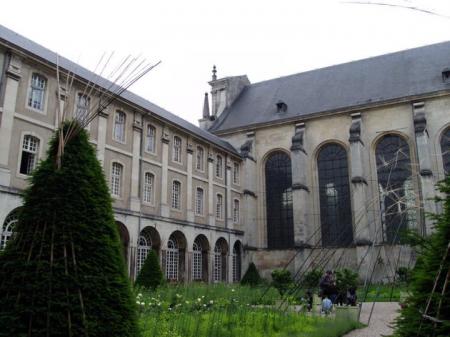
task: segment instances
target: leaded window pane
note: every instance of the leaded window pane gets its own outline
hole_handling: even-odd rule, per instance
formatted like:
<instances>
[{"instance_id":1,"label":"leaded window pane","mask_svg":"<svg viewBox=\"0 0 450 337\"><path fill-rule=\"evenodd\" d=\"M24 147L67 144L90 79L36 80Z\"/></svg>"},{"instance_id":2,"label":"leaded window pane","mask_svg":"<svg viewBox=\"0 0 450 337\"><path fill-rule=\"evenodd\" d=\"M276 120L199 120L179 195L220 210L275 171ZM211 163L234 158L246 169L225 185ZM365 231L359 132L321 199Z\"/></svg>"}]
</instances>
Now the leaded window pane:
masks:
<instances>
[{"instance_id":1,"label":"leaded window pane","mask_svg":"<svg viewBox=\"0 0 450 337\"><path fill-rule=\"evenodd\" d=\"M267 236L268 248L273 249L279 249L292 248L294 244L293 219L292 198L292 184L291 161L288 155L283 152L274 152L267 160L265 167L266 189L266 206L267 228Z\"/></svg>"},{"instance_id":2,"label":"leaded window pane","mask_svg":"<svg viewBox=\"0 0 450 337\"><path fill-rule=\"evenodd\" d=\"M121 164L115 162L112 164L111 177L111 193L116 196L120 196L121 194L122 179L123 167Z\"/></svg>"},{"instance_id":3,"label":"leaded window pane","mask_svg":"<svg viewBox=\"0 0 450 337\"><path fill-rule=\"evenodd\" d=\"M149 152L153 153L155 152L156 144L156 130L151 124L147 125L146 144L146 151Z\"/></svg>"},{"instance_id":4,"label":"leaded window pane","mask_svg":"<svg viewBox=\"0 0 450 337\"><path fill-rule=\"evenodd\" d=\"M138 275L149 253L152 248L152 242L150 236L140 235L138 242L137 257L137 267L136 265L137 271Z\"/></svg>"},{"instance_id":5,"label":"leaded window pane","mask_svg":"<svg viewBox=\"0 0 450 337\"><path fill-rule=\"evenodd\" d=\"M233 282L239 282L241 279L241 259L240 252L239 248L235 247L234 246L232 253L232 278Z\"/></svg>"},{"instance_id":6,"label":"leaded window pane","mask_svg":"<svg viewBox=\"0 0 450 337\"><path fill-rule=\"evenodd\" d=\"M179 209L181 208L180 202L181 184L180 182L176 181L173 182L172 191L172 208Z\"/></svg>"},{"instance_id":7,"label":"leaded window pane","mask_svg":"<svg viewBox=\"0 0 450 337\"><path fill-rule=\"evenodd\" d=\"M388 243L399 243L403 231L416 226L417 217L416 196L413 186L409 147L405 140L396 135L386 135L381 139L376 148L376 159L378 180L380 201L381 221L383 234L383 240Z\"/></svg>"},{"instance_id":8,"label":"leaded window pane","mask_svg":"<svg viewBox=\"0 0 450 337\"><path fill-rule=\"evenodd\" d=\"M177 162L181 162L181 150L182 142L181 138L180 138L176 136L174 137L173 146L173 161Z\"/></svg>"},{"instance_id":9,"label":"leaded window pane","mask_svg":"<svg viewBox=\"0 0 450 337\"><path fill-rule=\"evenodd\" d=\"M197 281L202 280L202 276L203 272L202 267L203 260L202 255L202 249L201 245L197 242L194 242L193 247L193 254L192 273L192 277L194 281Z\"/></svg>"},{"instance_id":10,"label":"leaded window pane","mask_svg":"<svg viewBox=\"0 0 450 337\"><path fill-rule=\"evenodd\" d=\"M0 235L0 251L4 249L5 248L7 243L11 238L13 234L14 228L15 226L18 221L18 212L16 211L12 211L6 218L1 228Z\"/></svg>"},{"instance_id":11,"label":"leaded window pane","mask_svg":"<svg viewBox=\"0 0 450 337\"><path fill-rule=\"evenodd\" d=\"M343 247L347 246L353 242L353 234L351 210L350 189L349 183L347 153L343 147L337 144L328 144L321 149L318 156L318 171L319 179L320 209L322 244L324 246L339 246Z\"/></svg>"},{"instance_id":12,"label":"leaded window pane","mask_svg":"<svg viewBox=\"0 0 450 337\"><path fill-rule=\"evenodd\" d=\"M38 138L31 135L26 135L23 140L22 151L21 161L20 166L20 173L22 174L29 175L33 171L36 166L37 162L37 158L39 150L40 142Z\"/></svg>"},{"instance_id":13,"label":"leaded window pane","mask_svg":"<svg viewBox=\"0 0 450 337\"><path fill-rule=\"evenodd\" d=\"M444 133L441 139L441 147L442 157L444 169L445 174L450 175L450 128L448 128Z\"/></svg>"},{"instance_id":14,"label":"leaded window pane","mask_svg":"<svg viewBox=\"0 0 450 337\"><path fill-rule=\"evenodd\" d=\"M233 207L233 222L235 223L239 223L240 209L239 200L234 200Z\"/></svg>"},{"instance_id":15,"label":"leaded window pane","mask_svg":"<svg viewBox=\"0 0 450 337\"><path fill-rule=\"evenodd\" d=\"M34 109L44 111L44 103L46 86L47 80L42 76L37 74L33 74L29 91L28 106Z\"/></svg>"},{"instance_id":16,"label":"leaded window pane","mask_svg":"<svg viewBox=\"0 0 450 337\"><path fill-rule=\"evenodd\" d=\"M143 194L144 198L144 202L153 204L154 200L154 175L150 173L146 172L148 173L145 173L144 184L144 189Z\"/></svg>"},{"instance_id":17,"label":"leaded window pane","mask_svg":"<svg viewBox=\"0 0 450 337\"><path fill-rule=\"evenodd\" d=\"M202 147L197 147L196 158L196 169L200 171L204 171L204 151Z\"/></svg>"},{"instance_id":18,"label":"leaded window pane","mask_svg":"<svg viewBox=\"0 0 450 337\"><path fill-rule=\"evenodd\" d=\"M221 194L217 194L216 199L216 218L218 219L222 219L223 217L223 197Z\"/></svg>"},{"instance_id":19,"label":"leaded window pane","mask_svg":"<svg viewBox=\"0 0 450 337\"><path fill-rule=\"evenodd\" d=\"M114 139L117 141L124 143L125 141L125 125L126 117L125 113L121 111L117 111L115 115L114 132Z\"/></svg>"},{"instance_id":20,"label":"leaded window pane","mask_svg":"<svg viewBox=\"0 0 450 337\"><path fill-rule=\"evenodd\" d=\"M240 180L240 170L239 163L234 162L233 167L233 183L235 184L239 184Z\"/></svg>"},{"instance_id":21,"label":"leaded window pane","mask_svg":"<svg viewBox=\"0 0 450 337\"><path fill-rule=\"evenodd\" d=\"M223 177L223 163L222 156L218 155L217 155L216 160L216 177L221 178Z\"/></svg>"},{"instance_id":22,"label":"leaded window pane","mask_svg":"<svg viewBox=\"0 0 450 337\"><path fill-rule=\"evenodd\" d=\"M219 244L215 244L214 255L214 269L213 278L214 282L218 282L222 281L222 277L223 273L222 268L222 250Z\"/></svg>"},{"instance_id":23,"label":"leaded window pane","mask_svg":"<svg viewBox=\"0 0 450 337\"><path fill-rule=\"evenodd\" d=\"M176 281L178 280L179 258L179 250L177 242L174 238L170 238L168 241L168 247L166 255L166 279L172 281Z\"/></svg>"},{"instance_id":24,"label":"leaded window pane","mask_svg":"<svg viewBox=\"0 0 450 337\"><path fill-rule=\"evenodd\" d=\"M81 94L83 93L79 93L77 96L76 106L75 115L75 119L82 121L86 118L89 112L90 104L90 98L86 95Z\"/></svg>"},{"instance_id":25,"label":"leaded window pane","mask_svg":"<svg viewBox=\"0 0 450 337\"><path fill-rule=\"evenodd\" d=\"M199 188L197 188L196 193L196 204L195 211L197 215L202 215L203 213L204 193L203 189Z\"/></svg>"}]
</instances>

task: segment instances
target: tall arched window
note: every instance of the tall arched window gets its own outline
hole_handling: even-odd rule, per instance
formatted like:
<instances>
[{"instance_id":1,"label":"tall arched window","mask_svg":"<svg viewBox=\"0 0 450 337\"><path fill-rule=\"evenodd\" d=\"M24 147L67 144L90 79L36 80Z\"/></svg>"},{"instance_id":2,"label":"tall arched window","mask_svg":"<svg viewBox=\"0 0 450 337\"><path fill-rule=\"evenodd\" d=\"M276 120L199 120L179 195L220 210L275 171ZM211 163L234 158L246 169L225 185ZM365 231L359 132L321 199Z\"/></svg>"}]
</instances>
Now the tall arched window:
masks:
<instances>
[{"instance_id":1,"label":"tall arched window","mask_svg":"<svg viewBox=\"0 0 450 337\"><path fill-rule=\"evenodd\" d=\"M216 177L221 178L223 177L223 161L222 156L218 155L216 157Z\"/></svg>"},{"instance_id":2,"label":"tall arched window","mask_svg":"<svg viewBox=\"0 0 450 337\"><path fill-rule=\"evenodd\" d=\"M204 150L202 147L198 146L197 148L196 155L196 169L200 171L204 171Z\"/></svg>"},{"instance_id":3,"label":"tall arched window","mask_svg":"<svg viewBox=\"0 0 450 337\"><path fill-rule=\"evenodd\" d=\"M265 165L266 191L266 205L267 227L267 236L268 248L277 249L292 248L294 244L293 219L292 200L292 184L291 161L288 155L283 152L279 151L270 155Z\"/></svg>"},{"instance_id":4,"label":"tall arched window","mask_svg":"<svg viewBox=\"0 0 450 337\"><path fill-rule=\"evenodd\" d=\"M173 141L173 161L176 162L180 162L181 164L181 155L182 141L180 137L176 136L174 136Z\"/></svg>"},{"instance_id":5,"label":"tall arched window","mask_svg":"<svg viewBox=\"0 0 450 337\"><path fill-rule=\"evenodd\" d=\"M223 197L221 194L217 194L216 197L216 219L223 219Z\"/></svg>"},{"instance_id":6,"label":"tall arched window","mask_svg":"<svg viewBox=\"0 0 450 337\"><path fill-rule=\"evenodd\" d=\"M156 128L150 124L147 125L146 140L146 151L151 153L155 153L156 145Z\"/></svg>"},{"instance_id":7,"label":"tall arched window","mask_svg":"<svg viewBox=\"0 0 450 337\"><path fill-rule=\"evenodd\" d=\"M450 128L447 128L447 129L443 134L441 138L441 150L444 169L445 174L450 175Z\"/></svg>"},{"instance_id":8,"label":"tall arched window","mask_svg":"<svg viewBox=\"0 0 450 337\"><path fill-rule=\"evenodd\" d=\"M125 143L125 128L126 116L124 112L120 111L116 111L114 125L114 140L119 141L117 142Z\"/></svg>"},{"instance_id":9,"label":"tall arched window","mask_svg":"<svg viewBox=\"0 0 450 337\"><path fill-rule=\"evenodd\" d=\"M353 235L351 209L347 154L345 149L340 145L333 143L322 147L318 155L317 162L318 168L320 203L320 210L322 241L322 246L347 246L353 242Z\"/></svg>"},{"instance_id":10,"label":"tall arched window","mask_svg":"<svg viewBox=\"0 0 450 337\"><path fill-rule=\"evenodd\" d=\"M178 181L173 181L172 190L172 208L177 209L181 209L181 204L180 200L181 196L181 183Z\"/></svg>"},{"instance_id":11,"label":"tall arched window","mask_svg":"<svg viewBox=\"0 0 450 337\"><path fill-rule=\"evenodd\" d=\"M220 282L222 279L222 250L220 245L218 244L216 244L214 250L214 275L213 273L214 278L214 282Z\"/></svg>"},{"instance_id":12,"label":"tall arched window","mask_svg":"<svg viewBox=\"0 0 450 337\"><path fill-rule=\"evenodd\" d=\"M196 190L195 209L195 214L198 215L203 215L204 194L204 190L201 188L197 188Z\"/></svg>"},{"instance_id":13,"label":"tall arched window","mask_svg":"<svg viewBox=\"0 0 450 337\"><path fill-rule=\"evenodd\" d=\"M9 213L9 214L6 218L0 229L0 251L4 249L7 243L11 238L13 234L14 228L18 220L18 213L17 209Z\"/></svg>"},{"instance_id":14,"label":"tall arched window","mask_svg":"<svg viewBox=\"0 0 450 337\"><path fill-rule=\"evenodd\" d=\"M148 254L152 248L152 242L151 237L147 235L141 234L139 237L138 241L137 258L137 264L136 268L137 270L137 274L139 273L146 259Z\"/></svg>"},{"instance_id":15,"label":"tall arched window","mask_svg":"<svg viewBox=\"0 0 450 337\"><path fill-rule=\"evenodd\" d=\"M179 249L178 244L175 238L171 236L171 237L168 241L167 247L166 268L166 276L167 280L173 281L177 281L178 280L179 260Z\"/></svg>"},{"instance_id":16,"label":"tall arched window","mask_svg":"<svg viewBox=\"0 0 450 337\"><path fill-rule=\"evenodd\" d=\"M195 281L201 281L203 278L203 274L202 265L203 261L202 256L202 248L200 242L194 241L193 248L193 253L192 274L192 279Z\"/></svg>"},{"instance_id":17,"label":"tall arched window","mask_svg":"<svg viewBox=\"0 0 450 337\"><path fill-rule=\"evenodd\" d=\"M390 243L399 243L401 232L409 227L415 227L416 223L416 210L415 203L416 199L412 177L409 146L406 141L402 138L396 135L389 134L381 138L376 147L376 159L380 201L381 220L383 233L383 241Z\"/></svg>"},{"instance_id":18,"label":"tall arched window","mask_svg":"<svg viewBox=\"0 0 450 337\"><path fill-rule=\"evenodd\" d=\"M143 198L143 201L147 203L153 204L154 202L154 176L151 172L146 172L144 178Z\"/></svg>"},{"instance_id":19,"label":"tall arched window","mask_svg":"<svg viewBox=\"0 0 450 337\"><path fill-rule=\"evenodd\" d=\"M28 99L28 107L42 111L44 110L45 94L47 83L46 78L36 73L33 73L29 90Z\"/></svg>"},{"instance_id":20,"label":"tall arched window","mask_svg":"<svg viewBox=\"0 0 450 337\"><path fill-rule=\"evenodd\" d=\"M232 254L232 278L233 282L239 282L241 279L241 245L239 241L236 241L236 242L233 247Z\"/></svg>"},{"instance_id":21,"label":"tall arched window","mask_svg":"<svg viewBox=\"0 0 450 337\"><path fill-rule=\"evenodd\" d=\"M237 224L238 222L239 224L240 214L240 205L239 200L235 199L234 198L233 207L233 222Z\"/></svg>"},{"instance_id":22,"label":"tall arched window","mask_svg":"<svg viewBox=\"0 0 450 337\"><path fill-rule=\"evenodd\" d=\"M111 194L115 196L120 197L121 195L122 177L123 173L123 165L117 162L113 162L112 164L111 175Z\"/></svg>"}]
</instances>

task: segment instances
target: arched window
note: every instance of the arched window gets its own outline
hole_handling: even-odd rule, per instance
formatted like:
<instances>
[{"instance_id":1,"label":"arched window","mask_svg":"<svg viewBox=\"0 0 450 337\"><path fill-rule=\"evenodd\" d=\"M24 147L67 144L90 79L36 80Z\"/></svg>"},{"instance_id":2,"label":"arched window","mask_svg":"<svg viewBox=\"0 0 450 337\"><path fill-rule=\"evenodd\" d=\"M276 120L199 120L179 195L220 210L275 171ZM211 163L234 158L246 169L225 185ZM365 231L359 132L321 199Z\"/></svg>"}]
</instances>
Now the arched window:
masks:
<instances>
[{"instance_id":1,"label":"arched window","mask_svg":"<svg viewBox=\"0 0 450 337\"><path fill-rule=\"evenodd\" d=\"M179 261L179 249L178 244L175 238L171 237L168 241L167 247L166 266L166 279L172 281L177 281L178 279Z\"/></svg>"},{"instance_id":2,"label":"arched window","mask_svg":"<svg viewBox=\"0 0 450 337\"><path fill-rule=\"evenodd\" d=\"M30 175L35 168L37 164L39 151L40 141L37 137L30 135L25 135L23 138L22 150L21 154L20 167L20 173L26 175Z\"/></svg>"},{"instance_id":3,"label":"arched window","mask_svg":"<svg viewBox=\"0 0 450 337\"><path fill-rule=\"evenodd\" d=\"M450 128L448 128L443 134L441 138L441 150L444 169L445 174L450 175Z\"/></svg>"},{"instance_id":4,"label":"arched window","mask_svg":"<svg viewBox=\"0 0 450 337\"><path fill-rule=\"evenodd\" d=\"M125 128L126 116L124 112L120 111L116 111L114 125L114 140L115 140L119 142L125 143Z\"/></svg>"},{"instance_id":5,"label":"arched window","mask_svg":"<svg viewBox=\"0 0 450 337\"><path fill-rule=\"evenodd\" d=\"M334 143L323 146L318 155L317 163L318 168L320 203L320 211L322 242L322 246L347 246L353 242L353 235L351 209L347 154L345 149L340 145Z\"/></svg>"},{"instance_id":6,"label":"arched window","mask_svg":"<svg viewBox=\"0 0 450 337\"><path fill-rule=\"evenodd\" d=\"M204 194L204 192L202 188L197 188L196 191L195 207L195 211L196 215L203 215Z\"/></svg>"},{"instance_id":7,"label":"arched window","mask_svg":"<svg viewBox=\"0 0 450 337\"><path fill-rule=\"evenodd\" d=\"M11 238L13 234L14 228L18 220L18 211L14 210L7 216L1 228L0 235L0 251L4 249L7 243Z\"/></svg>"},{"instance_id":8,"label":"arched window","mask_svg":"<svg viewBox=\"0 0 450 337\"><path fill-rule=\"evenodd\" d=\"M376 147L376 159L380 201L381 219L383 234L383 240L388 243L399 243L401 232L408 228L413 228L416 224L416 206L415 208L416 197L413 185L409 147L406 141L402 138L396 135L389 134L381 138Z\"/></svg>"},{"instance_id":9,"label":"arched window","mask_svg":"<svg viewBox=\"0 0 450 337\"><path fill-rule=\"evenodd\" d=\"M196 169L200 171L204 171L204 150L202 147L198 146L197 148L196 157Z\"/></svg>"},{"instance_id":10,"label":"arched window","mask_svg":"<svg viewBox=\"0 0 450 337\"><path fill-rule=\"evenodd\" d=\"M156 128L150 124L147 125L146 140L146 151L151 153L155 153L156 145Z\"/></svg>"},{"instance_id":11,"label":"arched window","mask_svg":"<svg viewBox=\"0 0 450 337\"><path fill-rule=\"evenodd\" d=\"M177 209L181 209L181 204L180 200L181 196L181 183L178 181L173 181L172 190L172 208Z\"/></svg>"},{"instance_id":12,"label":"arched window","mask_svg":"<svg viewBox=\"0 0 450 337\"><path fill-rule=\"evenodd\" d=\"M176 136L174 136L173 141L173 161L176 162L181 162L181 153L182 141L180 137Z\"/></svg>"},{"instance_id":13,"label":"arched window","mask_svg":"<svg viewBox=\"0 0 450 337\"><path fill-rule=\"evenodd\" d=\"M137 264L136 268L137 270L137 274L139 273L148 255L148 254L152 248L152 241L150 236L141 234L139 237L138 243L137 256Z\"/></svg>"},{"instance_id":14,"label":"arched window","mask_svg":"<svg viewBox=\"0 0 450 337\"><path fill-rule=\"evenodd\" d=\"M223 163L222 156L218 155L216 157L216 177L221 178L223 177Z\"/></svg>"},{"instance_id":15,"label":"arched window","mask_svg":"<svg viewBox=\"0 0 450 337\"><path fill-rule=\"evenodd\" d=\"M153 204L154 200L154 176L151 172L146 172L144 177L144 181L143 196L144 202L148 203Z\"/></svg>"},{"instance_id":16,"label":"arched window","mask_svg":"<svg viewBox=\"0 0 450 337\"><path fill-rule=\"evenodd\" d=\"M233 207L233 222L237 224L238 222L239 224L240 210L240 205L239 200L235 199L234 198Z\"/></svg>"},{"instance_id":17,"label":"arched window","mask_svg":"<svg viewBox=\"0 0 450 337\"><path fill-rule=\"evenodd\" d=\"M239 282L241 279L241 246L239 241L238 241L234 244L232 254L232 278L233 282Z\"/></svg>"},{"instance_id":18,"label":"arched window","mask_svg":"<svg viewBox=\"0 0 450 337\"><path fill-rule=\"evenodd\" d=\"M46 78L36 73L32 74L31 84L29 89L28 100L28 106L31 108L42 111L44 110L45 94L47 83Z\"/></svg>"},{"instance_id":19,"label":"arched window","mask_svg":"<svg viewBox=\"0 0 450 337\"><path fill-rule=\"evenodd\" d=\"M291 161L288 155L283 152L279 151L271 154L265 165L266 193L267 240L270 249L277 249L292 248L294 244L293 219L292 200L292 184Z\"/></svg>"},{"instance_id":20,"label":"arched window","mask_svg":"<svg viewBox=\"0 0 450 337\"><path fill-rule=\"evenodd\" d=\"M199 281L203 279L203 273L202 266L203 262L202 253L202 248L199 242L195 241L194 240L193 249L193 254L192 275L192 279L195 281Z\"/></svg>"},{"instance_id":21,"label":"arched window","mask_svg":"<svg viewBox=\"0 0 450 337\"><path fill-rule=\"evenodd\" d=\"M111 177L111 194L115 196L120 197L121 195L122 177L123 173L123 167L120 163L116 162L112 162Z\"/></svg>"},{"instance_id":22,"label":"arched window","mask_svg":"<svg viewBox=\"0 0 450 337\"><path fill-rule=\"evenodd\" d=\"M222 281L222 250L220 246L221 245L216 244L215 246L214 253L214 282L218 282Z\"/></svg>"},{"instance_id":23,"label":"arched window","mask_svg":"<svg viewBox=\"0 0 450 337\"><path fill-rule=\"evenodd\" d=\"M217 194L216 197L216 218L219 219L223 219L223 197L221 194Z\"/></svg>"}]
</instances>

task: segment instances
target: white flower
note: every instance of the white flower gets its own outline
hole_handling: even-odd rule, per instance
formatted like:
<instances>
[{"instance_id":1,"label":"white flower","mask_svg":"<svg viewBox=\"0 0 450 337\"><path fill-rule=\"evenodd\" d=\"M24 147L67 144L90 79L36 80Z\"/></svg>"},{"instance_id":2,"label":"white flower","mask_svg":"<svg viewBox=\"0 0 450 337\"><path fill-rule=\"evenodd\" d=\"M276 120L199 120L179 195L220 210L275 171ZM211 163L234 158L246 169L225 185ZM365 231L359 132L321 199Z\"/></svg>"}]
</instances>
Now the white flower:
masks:
<instances>
[{"instance_id":1,"label":"white flower","mask_svg":"<svg viewBox=\"0 0 450 337\"><path fill-rule=\"evenodd\" d=\"M186 304L189 304L189 301L185 301Z\"/></svg>"},{"instance_id":2,"label":"white flower","mask_svg":"<svg viewBox=\"0 0 450 337\"><path fill-rule=\"evenodd\" d=\"M213 300L210 300L209 303L212 304L213 304Z\"/></svg>"},{"instance_id":3,"label":"white flower","mask_svg":"<svg viewBox=\"0 0 450 337\"><path fill-rule=\"evenodd\" d=\"M231 289L232 292L235 292L235 289Z\"/></svg>"},{"instance_id":4,"label":"white flower","mask_svg":"<svg viewBox=\"0 0 450 337\"><path fill-rule=\"evenodd\" d=\"M136 304L140 305L142 303L140 301L136 301Z\"/></svg>"},{"instance_id":5,"label":"white flower","mask_svg":"<svg viewBox=\"0 0 450 337\"><path fill-rule=\"evenodd\" d=\"M200 302L201 300L201 298L197 298L197 301Z\"/></svg>"}]
</instances>

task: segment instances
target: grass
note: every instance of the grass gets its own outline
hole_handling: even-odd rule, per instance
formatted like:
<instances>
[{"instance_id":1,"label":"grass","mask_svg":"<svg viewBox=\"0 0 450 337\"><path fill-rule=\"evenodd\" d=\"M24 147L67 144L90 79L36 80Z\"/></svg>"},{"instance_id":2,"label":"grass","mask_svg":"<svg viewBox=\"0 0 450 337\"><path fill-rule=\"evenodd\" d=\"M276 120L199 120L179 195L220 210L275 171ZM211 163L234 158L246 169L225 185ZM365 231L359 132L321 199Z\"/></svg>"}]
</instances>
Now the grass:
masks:
<instances>
[{"instance_id":1,"label":"grass","mask_svg":"<svg viewBox=\"0 0 450 337\"><path fill-rule=\"evenodd\" d=\"M379 285L375 284L369 286L366 298L365 295L365 290L362 286L358 289L357 293L359 301L363 301L365 297L365 302L399 302L401 299L401 292L407 292L408 290L407 286L403 284L398 285L382 284Z\"/></svg>"},{"instance_id":2,"label":"grass","mask_svg":"<svg viewBox=\"0 0 450 337\"><path fill-rule=\"evenodd\" d=\"M158 336L173 337L230 337L234 336L253 337L336 337L341 336L347 332L361 326L358 322L342 321L327 317L315 316L290 312L284 312L276 309L275 301L281 297L273 287L266 292L266 288L253 288L219 284L221 285L208 285L171 286L161 288L154 292L143 291L137 295L137 303L140 309L140 324L144 337L154 337Z\"/></svg>"}]
</instances>

